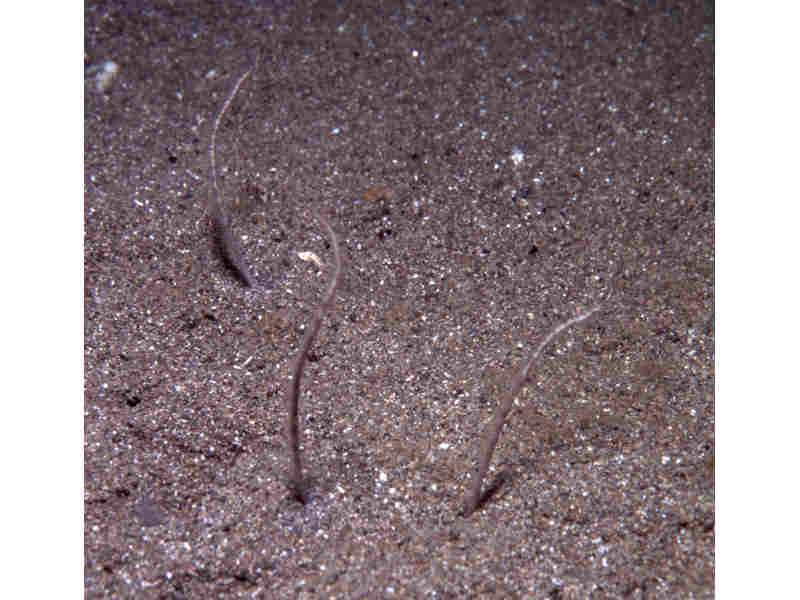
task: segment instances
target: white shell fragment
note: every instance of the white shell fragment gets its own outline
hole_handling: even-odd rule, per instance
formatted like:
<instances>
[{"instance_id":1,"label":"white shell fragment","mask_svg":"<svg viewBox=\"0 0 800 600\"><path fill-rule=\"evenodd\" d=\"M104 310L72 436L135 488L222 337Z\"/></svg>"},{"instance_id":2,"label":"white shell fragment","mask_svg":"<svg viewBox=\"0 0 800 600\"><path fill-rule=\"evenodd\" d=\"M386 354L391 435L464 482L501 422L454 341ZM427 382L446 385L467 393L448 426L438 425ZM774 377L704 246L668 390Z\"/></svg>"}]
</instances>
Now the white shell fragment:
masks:
<instances>
[{"instance_id":1,"label":"white shell fragment","mask_svg":"<svg viewBox=\"0 0 800 600\"><path fill-rule=\"evenodd\" d=\"M110 88L116 75L119 73L119 67L114 61L106 61L102 66L101 70L96 74L96 88L99 93L106 93Z\"/></svg>"},{"instance_id":2,"label":"white shell fragment","mask_svg":"<svg viewBox=\"0 0 800 600\"><path fill-rule=\"evenodd\" d=\"M311 252L307 252L298 252L298 257L302 260L308 262L312 262L316 264L319 268L323 268L323 263L319 257L315 253Z\"/></svg>"}]
</instances>

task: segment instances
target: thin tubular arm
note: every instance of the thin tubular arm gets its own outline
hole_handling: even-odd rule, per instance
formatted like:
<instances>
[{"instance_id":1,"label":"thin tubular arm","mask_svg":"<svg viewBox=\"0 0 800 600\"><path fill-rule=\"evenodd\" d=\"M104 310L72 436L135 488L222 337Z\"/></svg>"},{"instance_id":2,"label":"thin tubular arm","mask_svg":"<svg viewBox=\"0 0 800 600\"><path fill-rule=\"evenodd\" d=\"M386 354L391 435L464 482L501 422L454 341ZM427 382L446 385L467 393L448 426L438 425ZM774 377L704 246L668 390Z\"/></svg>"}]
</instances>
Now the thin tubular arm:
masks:
<instances>
[{"instance_id":1,"label":"thin tubular arm","mask_svg":"<svg viewBox=\"0 0 800 600\"><path fill-rule=\"evenodd\" d=\"M237 81L228 96L214 122L209 149L211 168L211 177L216 199L211 202L210 210L215 238L223 257L229 266L248 287L255 287L256 281L245 261L241 246L239 242L232 232L230 219L225 209L221 193L218 186L216 164L216 137L220 123L238 91L251 72L247 70Z\"/></svg>"},{"instance_id":2,"label":"thin tubular arm","mask_svg":"<svg viewBox=\"0 0 800 600\"><path fill-rule=\"evenodd\" d=\"M463 511L464 517L468 517L476 510L481 500L482 483L487 471L506 418L513 405L513 400L520 391L526 380L532 366L542 351L558 334L572 326L587 319L602 306L598 305L569 320L556 326L537 346L513 381L509 391L497 408L494 419L485 435L480 452L479 464L465 499Z\"/></svg>"},{"instance_id":3,"label":"thin tubular arm","mask_svg":"<svg viewBox=\"0 0 800 600\"><path fill-rule=\"evenodd\" d=\"M212 130L211 139L209 150L211 167L212 184L215 191L217 204L221 207L222 203L221 193L218 187L216 167L216 137L219 126L223 118L239 89L252 71L248 70L238 79L222 107L216 119Z\"/></svg>"},{"instance_id":4,"label":"thin tubular arm","mask_svg":"<svg viewBox=\"0 0 800 600\"><path fill-rule=\"evenodd\" d=\"M287 413L286 434L290 455L288 486L295 498L300 502L304 502L301 454L299 447L299 400L301 379L310 349L320 329L325 314L329 311L333 304L336 290L341 277L342 265L338 239L328 220L318 213L315 217L321 222L329 234L334 252L335 270L328 287L325 297L315 313L311 324L302 341L300 349L292 370L292 380L286 400Z\"/></svg>"}]
</instances>

